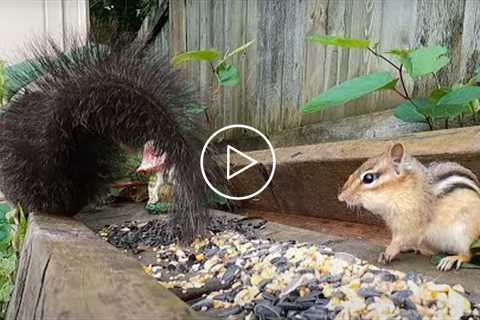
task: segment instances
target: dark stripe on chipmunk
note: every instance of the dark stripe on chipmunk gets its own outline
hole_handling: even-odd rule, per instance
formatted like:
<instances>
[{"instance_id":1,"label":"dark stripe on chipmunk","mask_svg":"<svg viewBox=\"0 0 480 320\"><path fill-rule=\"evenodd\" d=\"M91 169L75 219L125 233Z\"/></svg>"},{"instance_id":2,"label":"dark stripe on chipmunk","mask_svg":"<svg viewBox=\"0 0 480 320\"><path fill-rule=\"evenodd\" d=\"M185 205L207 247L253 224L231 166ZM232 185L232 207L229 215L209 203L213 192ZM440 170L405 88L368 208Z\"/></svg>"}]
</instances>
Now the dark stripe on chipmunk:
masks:
<instances>
[{"instance_id":1,"label":"dark stripe on chipmunk","mask_svg":"<svg viewBox=\"0 0 480 320\"><path fill-rule=\"evenodd\" d=\"M455 171L450 171L435 178L435 183L437 183L450 177L455 176L463 177L470 180L471 181L476 185L479 185L476 179L471 175L467 173L462 171L458 171L454 170Z\"/></svg>"},{"instance_id":2,"label":"dark stripe on chipmunk","mask_svg":"<svg viewBox=\"0 0 480 320\"><path fill-rule=\"evenodd\" d=\"M468 189L473 191L478 194L477 190L471 186L467 184L463 183L456 183L451 185L440 193L438 196L440 198L448 194L460 189Z\"/></svg>"}]
</instances>

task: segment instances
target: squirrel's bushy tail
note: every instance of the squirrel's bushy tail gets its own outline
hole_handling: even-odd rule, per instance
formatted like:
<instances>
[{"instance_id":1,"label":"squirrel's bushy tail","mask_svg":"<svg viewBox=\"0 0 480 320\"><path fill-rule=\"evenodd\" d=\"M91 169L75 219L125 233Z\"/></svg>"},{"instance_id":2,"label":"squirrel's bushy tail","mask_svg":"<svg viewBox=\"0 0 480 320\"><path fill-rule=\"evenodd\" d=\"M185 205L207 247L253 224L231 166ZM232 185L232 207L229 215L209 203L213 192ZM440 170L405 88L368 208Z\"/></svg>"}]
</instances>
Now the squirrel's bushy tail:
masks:
<instances>
[{"instance_id":1,"label":"squirrel's bushy tail","mask_svg":"<svg viewBox=\"0 0 480 320\"><path fill-rule=\"evenodd\" d=\"M33 72L37 80L29 84L25 92L14 97L0 116L0 189L11 202L18 202L30 211L41 211L54 214L73 215L107 191L119 168L122 151L120 145L142 148L145 142L153 140L157 150L164 152L175 166L176 195L173 215L174 223L180 226L183 240L190 240L196 235L203 232L208 222L207 205L208 190L201 174L199 160L205 136L188 111L188 107L195 102L180 80L177 72L172 70L167 59L158 56L141 45L132 44L125 46L100 46L90 42L79 45L72 42L68 53L64 53L52 42L46 47L35 49L34 59L30 64L29 73L18 75L16 81L30 81ZM213 175L217 168L214 161L210 160L209 172Z\"/></svg>"}]
</instances>

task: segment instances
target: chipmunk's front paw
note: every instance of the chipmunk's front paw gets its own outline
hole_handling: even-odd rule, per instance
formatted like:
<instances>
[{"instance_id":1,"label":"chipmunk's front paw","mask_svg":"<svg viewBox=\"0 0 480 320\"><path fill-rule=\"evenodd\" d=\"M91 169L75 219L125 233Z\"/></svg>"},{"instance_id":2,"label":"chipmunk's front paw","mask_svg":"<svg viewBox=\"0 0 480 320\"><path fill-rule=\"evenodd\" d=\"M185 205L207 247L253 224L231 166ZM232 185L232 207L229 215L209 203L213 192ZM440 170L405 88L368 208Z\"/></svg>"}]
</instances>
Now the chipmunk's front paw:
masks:
<instances>
[{"instance_id":1,"label":"chipmunk's front paw","mask_svg":"<svg viewBox=\"0 0 480 320\"><path fill-rule=\"evenodd\" d=\"M441 259L437 266L437 269L441 271L448 271L455 267L456 270L460 269L462 263L471 261L470 260L470 258L466 256L448 256Z\"/></svg>"},{"instance_id":2,"label":"chipmunk's front paw","mask_svg":"<svg viewBox=\"0 0 480 320\"><path fill-rule=\"evenodd\" d=\"M400 250L397 246L393 246L391 245L386 248L385 252L381 253L378 259L378 263L387 264L388 264L399 254Z\"/></svg>"},{"instance_id":3,"label":"chipmunk's front paw","mask_svg":"<svg viewBox=\"0 0 480 320\"><path fill-rule=\"evenodd\" d=\"M380 254L378 259L378 263L384 264L388 264L394 259L396 255L392 255L385 251Z\"/></svg>"}]
</instances>

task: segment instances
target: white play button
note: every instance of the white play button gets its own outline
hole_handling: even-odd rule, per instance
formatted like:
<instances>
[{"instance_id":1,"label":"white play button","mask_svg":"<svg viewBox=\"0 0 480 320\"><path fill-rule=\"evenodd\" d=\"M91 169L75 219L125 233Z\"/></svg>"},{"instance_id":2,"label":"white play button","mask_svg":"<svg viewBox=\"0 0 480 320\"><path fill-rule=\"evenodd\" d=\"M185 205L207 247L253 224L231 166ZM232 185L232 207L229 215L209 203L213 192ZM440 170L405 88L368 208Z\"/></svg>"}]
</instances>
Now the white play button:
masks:
<instances>
[{"instance_id":1,"label":"white play button","mask_svg":"<svg viewBox=\"0 0 480 320\"><path fill-rule=\"evenodd\" d=\"M258 163L258 161L249 156L235 148L230 145L227 145L227 179L229 180L234 177L243 172L254 166ZM231 171L231 151L233 151L242 157L248 160L250 163L232 174Z\"/></svg>"},{"instance_id":2,"label":"white play button","mask_svg":"<svg viewBox=\"0 0 480 320\"><path fill-rule=\"evenodd\" d=\"M272 180L275 172L276 164L276 159L275 152L272 145L265 135L257 129L247 125L241 124L232 124L217 130L207 140L203 147L200 158L200 168L204 179L207 184L214 192L223 197L232 200L246 200L256 196L265 190ZM258 164L266 164L263 168L270 171L268 178L260 188L249 194L237 194L233 195L224 193L217 189L208 178L204 166L204 157L209 145L217 136L222 135L228 130L233 130L231 129L239 130L237 129L248 130L259 136L265 141L266 149L270 150L271 159L263 157L261 161L256 160L252 156L238 150L230 145L227 145L227 150L226 159L227 157L226 180L228 181ZM232 167L236 170L237 171L233 171Z\"/></svg>"}]
</instances>

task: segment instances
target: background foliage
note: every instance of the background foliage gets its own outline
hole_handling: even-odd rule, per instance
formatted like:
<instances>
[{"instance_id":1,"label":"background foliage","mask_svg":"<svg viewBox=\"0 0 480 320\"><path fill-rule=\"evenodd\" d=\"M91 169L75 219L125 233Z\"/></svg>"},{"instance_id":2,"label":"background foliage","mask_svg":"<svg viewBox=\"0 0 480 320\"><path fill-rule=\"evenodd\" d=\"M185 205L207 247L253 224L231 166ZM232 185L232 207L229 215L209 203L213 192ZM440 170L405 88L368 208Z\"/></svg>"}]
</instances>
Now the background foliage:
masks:
<instances>
[{"instance_id":1,"label":"background foliage","mask_svg":"<svg viewBox=\"0 0 480 320\"><path fill-rule=\"evenodd\" d=\"M129 34L133 39L136 35L136 33L140 28L144 20L148 15L158 4L158 0L90 0L90 20L94 37L100 41L115 37L121 34Z\"/></svg>"}]
</instances>

